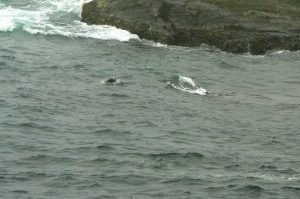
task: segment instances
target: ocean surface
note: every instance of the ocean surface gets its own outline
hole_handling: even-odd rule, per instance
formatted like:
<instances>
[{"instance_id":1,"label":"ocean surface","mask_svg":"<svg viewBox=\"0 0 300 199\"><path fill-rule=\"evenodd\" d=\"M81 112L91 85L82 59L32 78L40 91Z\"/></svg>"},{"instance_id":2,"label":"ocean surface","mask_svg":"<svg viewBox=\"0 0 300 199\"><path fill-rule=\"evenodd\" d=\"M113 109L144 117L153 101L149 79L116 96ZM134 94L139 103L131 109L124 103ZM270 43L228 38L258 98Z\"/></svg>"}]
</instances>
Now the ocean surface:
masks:
<instances>
[{"instance_id":1,"label":"ocean surface","mask_svg":"<svg viewBox=\"0 0 300 199\"><path fill-rule=\"evenodd\" d=\"M0 198L80 199L85 198L148 199L152 198L187 199L300 199L300 52L272 51L263 56L237 55L226 53L204 44L198 48L188 48L162 45L150 41L140 40L137 36L110 26L89 26L80 22L81 0L0 0ZM105 84L107 78L117 78L117 83Z\"/></svg>"}]
</instances>

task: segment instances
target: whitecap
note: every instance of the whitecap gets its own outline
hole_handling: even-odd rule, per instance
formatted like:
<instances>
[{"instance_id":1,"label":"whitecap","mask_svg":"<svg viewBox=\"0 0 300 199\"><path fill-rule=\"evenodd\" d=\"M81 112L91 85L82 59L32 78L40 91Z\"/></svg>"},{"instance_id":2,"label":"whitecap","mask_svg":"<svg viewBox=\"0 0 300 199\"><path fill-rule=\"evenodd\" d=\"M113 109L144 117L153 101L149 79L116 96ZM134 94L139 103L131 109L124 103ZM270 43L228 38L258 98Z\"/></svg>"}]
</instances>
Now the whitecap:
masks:
<instances>
[{"instance_id":1,"label":"whitecap","mask_svg":"<svg viewBox=\"0 0 300 199\"><path fill-rule=\"evenodd\" d=\"M278 55L286 53L289 53L291 51L287 50L278 50L270 52L270 55Z\"/></svg>"},{"instance_id":2,"label":"whitecap","mask_svg":"<svg viewBox=\"0 0 300 199\"><path fill-rule=\"evenodd\" d=\"M9 31L13 31L15 28L15 24L9 19L5 18L1 16L1 12L0 15L0 31L5 32Z\"/></svg>"},{"instance_id":3,"label":"whitecap","mask_svg":"<svg viewBox=\"0 0 300 199\"><path fill-rule=\"evenodd\" d=\"M259 59L264 58L267 56L265 55L254 55L249 52L241 55L242 56L252 58Z\"/></svg>"},{"instance_id":4,"label":"whitecap","mask_svg":"<svg viewBox=\"0 0 300 199\"><path fill-rule=\"evenodd\" d=\"M155 42L151 40L142 39L141 42L142 40L142 44L153 47L162 48L173 47L166 44L164 44L157 42Z\"/></svg>"},{"instance_id":5,"label":"whitecap","mask_svg":"<svg viewBox=\"0 0 300 199\"><path fill-rule=\"evenodd\" d=\"M196 87L196 85L192 78L179 75L179 81L183 84L187 83L191 85L192 87Z\"/></svg>"},{"instance_id":6,"label":"whitecap","mask_svg":"<svg viewBox=\"0 0 300 199\"><path fill-rule=\"evenodd\" d=\"M83 3L90 1L91 0L45 0L41 1L35 1L29 4L25 7L17 7L5 6L4 4L0 4L0 32L14 31L16 29L21 29L31 34L54 35L60 35L68 37L82 37L106 40L111 40L128 41L132 39L140 40L138 36L127 31L110 26L104 25L88 25L80 21L81 8Z\"/></svg>"},{"instance_id":7,"label":"whitecap","mask_svg":"<svg viewBox=\"0 0 300 199\"><path fill-rule=\"evenodd\" d=\"M0 31L5 31L3 32L12 31L19 25L22 26L22 25L32 23L30 24L36 25L48 19L48 17L43 12L39 11L32 11L17 9L16 9L9 6L8 7L2 8L0 11Z\"/></svg>"},{"instance_id":8,"label":"whitecap","mask_svg":"<svg viewBox=\"0 0 300 199\"><path fill-rule=\"evenodd\" d=\"M167 86L168 85L177 90L184 91L182 92L187 92L193 94L202 95L206 95L210 93L205 89L201 87L198 87L192 78L184 76L179 75L177 76L172 78L172 80L167 82Z\"/></svg>"},{"instance_id":9,"label":"whitecap","mask_svg":"<svg viewBox=\"0 0 300 199\"><path fill-rule=\"evenodd\" d=\"M139 39L139 37L130 33L127 31L111 26L101 25L103 26L93 25L88 25L84 23L77 21L75 21L72 25L60 26L56 26L49 24L45 24L41 26L25 26L23 29L32 34L37 34L37 33L45 35L60 35L68 37L81 37L98 39L105 40L111 40L128 41L132 39Z\"/></svg>"},{"instance_id":10,"label":"whitecap","mask_svg":"<svg viewBox=\"0 0 300 199\"><path fill-rule=\"evenodd\" d=\"M299 176L295 175L291 175L275 174L270 174L272 173L266 174L268 173L262 174L262 173L260 174L256 173L258 174L253 174L249 176L246 177L252 177L259 178L264 180L273 181L278 181L276 182L283 181L298 181L300 179Z\"/></svg>"}]
</instances>

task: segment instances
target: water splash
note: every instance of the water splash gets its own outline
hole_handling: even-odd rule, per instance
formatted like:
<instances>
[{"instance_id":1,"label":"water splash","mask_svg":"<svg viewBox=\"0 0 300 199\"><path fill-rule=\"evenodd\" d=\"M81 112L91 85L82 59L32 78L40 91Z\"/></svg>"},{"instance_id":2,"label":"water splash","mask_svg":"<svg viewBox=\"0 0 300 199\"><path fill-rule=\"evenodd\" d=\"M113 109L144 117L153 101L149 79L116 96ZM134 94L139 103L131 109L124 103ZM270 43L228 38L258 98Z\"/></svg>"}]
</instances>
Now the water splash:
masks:
<instances>
[{"instance_id":1,"label":"water splash","mask_svg":"<svg viewBox=\"0 0 300 199\"><path fill-rule=\"evenodd\" d=\"M14 8L11 4L0 4L0 32L6 32L18 30L22 30L31 34L54 35L62 35L68 37L83 37L107 40L129 41L131 39L140 39L137 35L129 33L128 31L122 30L115 27L104 25L92 25L90 26L80 21L80 17L82 4L89 1L79 0L40 0L38 1L34 1L24 4L14 4Z\"/></svg>"},{"instance_id":2,"label":"water splash","mask_svg":"<svg viewBox=\"0 0 300 199\"><path fill-rule=\"evenodd\" d=\"M168 81L167 84L168 85L173 88L177 90L194 94L202 95L206 95L210 93L205 89L201 87L198 87L192 78L184 76L178 75L176 76L174 76L171 81Z\"/></svg>"}]
</instances>

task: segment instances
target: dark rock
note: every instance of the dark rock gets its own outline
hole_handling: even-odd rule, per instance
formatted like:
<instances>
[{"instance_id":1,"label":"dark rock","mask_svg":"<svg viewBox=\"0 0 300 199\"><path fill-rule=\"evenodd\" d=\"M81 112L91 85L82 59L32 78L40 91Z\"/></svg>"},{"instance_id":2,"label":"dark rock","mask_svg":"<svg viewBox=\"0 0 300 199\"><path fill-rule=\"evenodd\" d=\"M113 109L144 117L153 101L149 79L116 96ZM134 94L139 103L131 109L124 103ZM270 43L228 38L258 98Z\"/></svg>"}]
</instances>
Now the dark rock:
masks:
<instances>
[{"instance_id":1,"label":"dark rock","mask_svg":"<svg viewBox=\"0 0 300 199\"><path fill-rule=\"evenodd\" d=\"M199 46L203 43L218 47L222 50L235 53L242 53L249 52L253 54L262 54L269 50L277 49L296 50L300 50L300 1L294 0L254 0L252 1L246 0L142 0L95 0L83 5L82 16L82 21L91 24L103 24L115 26L129 31L138 35L142 38L171 45L190 46Z\"/></svg>"}]
</instances>

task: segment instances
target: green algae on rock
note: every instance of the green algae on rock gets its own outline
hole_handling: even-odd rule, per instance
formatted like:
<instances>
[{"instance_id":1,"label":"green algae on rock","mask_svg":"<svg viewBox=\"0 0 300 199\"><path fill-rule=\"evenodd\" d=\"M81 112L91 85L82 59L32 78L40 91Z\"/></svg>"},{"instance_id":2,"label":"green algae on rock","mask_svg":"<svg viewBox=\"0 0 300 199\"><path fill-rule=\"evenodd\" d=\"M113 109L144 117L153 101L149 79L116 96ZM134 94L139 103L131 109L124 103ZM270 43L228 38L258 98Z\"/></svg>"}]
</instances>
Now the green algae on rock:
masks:
<instances>
[{"instance_id":1,"label":"green algae on rock","mask_svg":"<svg viewBox=\"0 0 300 199\"><path fill-rule=\"evenodd\" d=\"M252 1L240 0L153 0L95 0L83 5L82 14L82 21L88 24L97 24L110 25L127 30L137 35L141 38L171 45L188 46L199 46L204 43L215 46L222 50L235 53L240 53L263 54L269 50L300 50L300 2L293 0L256 0Z\"/></svg>"}]
</instances>

